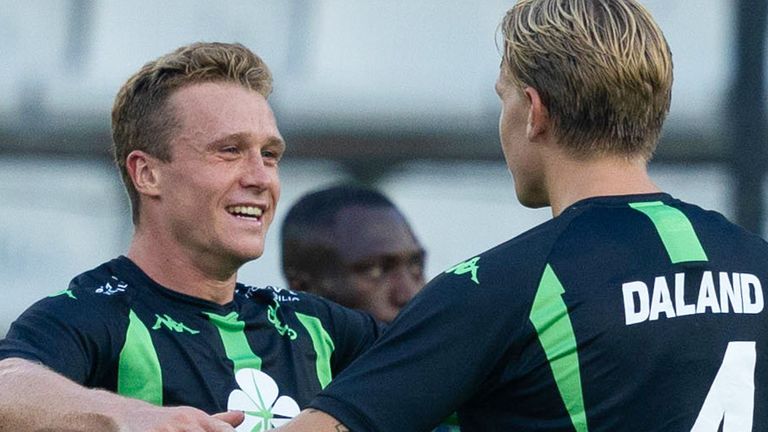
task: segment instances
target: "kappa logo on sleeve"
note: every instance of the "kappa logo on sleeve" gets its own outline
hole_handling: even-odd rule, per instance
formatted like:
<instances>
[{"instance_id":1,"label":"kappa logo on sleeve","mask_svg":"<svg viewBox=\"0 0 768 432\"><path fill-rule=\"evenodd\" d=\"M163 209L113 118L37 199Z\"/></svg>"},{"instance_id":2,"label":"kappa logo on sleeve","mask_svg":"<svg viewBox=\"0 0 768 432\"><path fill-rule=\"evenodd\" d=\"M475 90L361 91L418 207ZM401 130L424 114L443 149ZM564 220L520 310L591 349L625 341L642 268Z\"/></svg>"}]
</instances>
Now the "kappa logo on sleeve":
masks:
<instances>
[{"instance_id":1,"label":"kappa logo on sleeve","mask_svg":"<svg viewBox=\"0 0 768 432\"><path fill-rule=\"evenodd\" d=\"M461 275L470 274L470 278L474 283L479 285L480 283L477 276L477 271L480 269L477 263L481 257L477 256L466 261L462 262L444 272L448 274L452 274Z\"/></svg>"},{"instance_id":2,"label":"kappa logo on sleeve","mask_svg":"<svg viewBox=\"0 0 768 432\"><path fill-rule=\"evenodd\" d=\"M300 409L295 400L287 396L279 396L279 388L274 379L267 374L259 370L250 368L245 368L236 372L235 378L240 388L231 392L228 401L228 409L243 411L245 415L243 423L236 428L236 432L261 432L282 426L300 413Z\"/></svg>"}]
</instances>

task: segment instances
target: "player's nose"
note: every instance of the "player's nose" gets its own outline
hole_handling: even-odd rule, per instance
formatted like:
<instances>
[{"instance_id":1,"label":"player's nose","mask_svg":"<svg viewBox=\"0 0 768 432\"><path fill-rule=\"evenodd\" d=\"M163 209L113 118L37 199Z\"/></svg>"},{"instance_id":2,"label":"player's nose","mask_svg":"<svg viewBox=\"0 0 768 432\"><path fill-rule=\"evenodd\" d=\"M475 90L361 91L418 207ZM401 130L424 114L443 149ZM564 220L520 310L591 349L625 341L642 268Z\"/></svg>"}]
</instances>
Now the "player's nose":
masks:
<instances>
[{"instance_id":1,"label":"player's nose","mask_svg":"<svg viewBox=\"0 0 768 432\"><path fill-rule=\"evenodd\" d=\"M240 182L243 187L254 187L258 189L266 189L272 182L276 181L275 175L273 175L265 164L263 157L257 154L250 157L247 163L243 165L240 177Z\"/></svg>"}]
</instances>

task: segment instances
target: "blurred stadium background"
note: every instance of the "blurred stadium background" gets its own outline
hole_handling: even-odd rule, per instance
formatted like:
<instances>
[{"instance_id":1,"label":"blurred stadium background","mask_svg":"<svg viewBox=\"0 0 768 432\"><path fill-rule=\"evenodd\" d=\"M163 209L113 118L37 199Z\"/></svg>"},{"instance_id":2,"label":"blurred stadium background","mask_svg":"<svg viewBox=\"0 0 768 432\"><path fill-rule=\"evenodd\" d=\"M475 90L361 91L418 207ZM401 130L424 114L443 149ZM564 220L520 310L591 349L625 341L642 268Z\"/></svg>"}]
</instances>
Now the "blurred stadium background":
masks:
<instances>
[{"instance_id":1,"label":"blurred stadium background","mask_svg":"<svg viewBox=\"0 0 768 432\"><path fill-rule=\"evenodd\" d=\"M109 115L113 98L121 83L144 63L189 41L240 41L262 56L274 70L275 88L271 101L289 148L282 166L283 195L264 257L244 267L239 280L256 285L285 285L279 267L278 231L285 211L303 192L344 179L356 179L380 187L401 206L428 250L428 277L459 261L515 235L549 218L549 209L529 210L517 205L497 139L498 102L493 89L500 59L496 42L498 22L514 1L362 0L245 0L221 2L198 0L36 0L22 1L0 0L0 296L0 336L19 312L36 299L64 288L73 275L124 252L132 231L127 201L109 156ZM768 231L764 222L766 143L766 0L640 0L652 11L668 38L675 60L675 81L671 113L651 170L658 183L673 194L719 211L765 237Z\"/></svg>"}]
</instances>

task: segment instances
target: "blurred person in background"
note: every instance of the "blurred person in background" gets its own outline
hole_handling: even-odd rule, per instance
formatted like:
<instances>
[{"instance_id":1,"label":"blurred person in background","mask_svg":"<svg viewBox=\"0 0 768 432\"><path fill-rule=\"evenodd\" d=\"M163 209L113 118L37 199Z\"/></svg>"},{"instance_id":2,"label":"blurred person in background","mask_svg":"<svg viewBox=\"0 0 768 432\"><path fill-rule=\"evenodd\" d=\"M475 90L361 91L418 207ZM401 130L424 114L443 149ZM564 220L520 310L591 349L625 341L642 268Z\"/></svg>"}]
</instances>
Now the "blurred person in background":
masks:
<instances>
[{"instance_id":1,"label":"blurred person in background","mask_svg":"<svg viewBox=\"0 0 768 432\"><path fill-rule=\"evenodd\" d=\"M281 228L282 270L291 290L308 292L325 297L345 306L366 311L385 324L391 322L403 307L424 285L425 252L403 214L384 194L371 188L355 185L337 185L311 192L301 197L288 211Z\"/></svg>"},{"instance_id":2,"label":"blurred person in background","mask_svg":"<svg viewBox=\"0 0 768 432\"><path fill-rule=\"evenodd\" d=\"M283 272L291 290L310 292L330 299L348 307L366 311L382 322L389 324L404 306L423 288L426 252L403 214L388 197L373 188L350 184L341 184L310 192L299 198L289 210L283 222L281 236ZM459 432L456 415L450 415L433 432Z\"/></svg>"},{"instance_id":3,"label":"blurred person in background","mask_svg":"<svg viewBox=\"0 0 768 432\"><path fill-rule=\"evenodd\" d=\"M286 148L267 99L273 83L269 68L260 58L240 44L198 43L180 48L145 65L125 83L117 95L112 114L115 158L130 198L135 231L127 253L74 278L68 288L34 304L13 324L0 347L0 430L135 431L235 431L268 430L288 420L378 336L378 325L367 315L312 296L269 287L259 288L236 282L239 267L263 254L265 236L273 219L280 194L278 166Z\"/></svg>"},{"instance_id":4,"label":"blurred person in background","mask_svg":"<svg viewBox=\"0 0 768 432\"><path fill-rule=\"evenodd\" d=\"M368 351L333 381L303 412L279 431L328 432L350 431L411 432L428 430L456 409L462 431L622 432L768 431L768 314L765 309L765 287L768 282L768 243L719 215L660 192L646 171L670 106L673 62L665 37L649 13L635 0L521 0L507 13L501 25L503 53L496 89L502 104L499 126L501 145L520 202L529 207L551 206L553 219L447 270L428 284Z\"/></svg>"}]
</instances>

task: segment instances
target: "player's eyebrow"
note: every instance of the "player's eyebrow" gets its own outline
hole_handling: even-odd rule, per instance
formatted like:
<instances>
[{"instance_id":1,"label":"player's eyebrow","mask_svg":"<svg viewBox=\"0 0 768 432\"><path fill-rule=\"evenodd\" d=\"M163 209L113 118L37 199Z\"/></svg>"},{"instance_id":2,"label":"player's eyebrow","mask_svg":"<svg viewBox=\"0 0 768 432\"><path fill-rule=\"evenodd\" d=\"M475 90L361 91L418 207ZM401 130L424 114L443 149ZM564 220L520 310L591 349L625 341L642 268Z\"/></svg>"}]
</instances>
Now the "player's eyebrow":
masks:
<instances>
[{"instance_id":1,"label":"player's eyebrow","mask_svg":"<svg viewBox=\"0 0 768 432\"><path fill-rule=\"evenodd\" d=\"M208 143L207 147L211 148L227 144L235 144L240 145L245 144L252 140L252 134L247 132L238 132L236 133L230 134L214 140ZM266 145L279 147L284 150L286 146L284 139L276 136L272 136L267 139Z\"/></svg>"},{"instance_id":2,"label":"player's eyebrow","mask_svg":"<svg viewBox=\"0 0 768 432\"><path fill-rule=\"evenodd\" d=\"M279 147L282 152L286 149L286 145L285 141L281 138L275 137L273 136L268 139L267 145L270 146L274 146Z\"/></svg>"}]
</instances>

